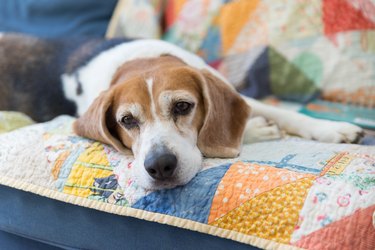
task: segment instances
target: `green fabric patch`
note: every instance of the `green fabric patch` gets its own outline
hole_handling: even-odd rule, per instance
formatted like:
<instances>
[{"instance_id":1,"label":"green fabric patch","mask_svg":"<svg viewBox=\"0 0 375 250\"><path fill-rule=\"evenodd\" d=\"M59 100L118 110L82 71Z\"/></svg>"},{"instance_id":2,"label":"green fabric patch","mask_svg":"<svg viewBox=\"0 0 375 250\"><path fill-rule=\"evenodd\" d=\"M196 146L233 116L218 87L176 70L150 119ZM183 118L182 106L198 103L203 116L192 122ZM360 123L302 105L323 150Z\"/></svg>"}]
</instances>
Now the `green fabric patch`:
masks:
<instances>
[{"instance_id":1,"label":"green fabric patch","mask_svg":"<svg viewBox=\"0 0 375 250\"><path fill-rule=\"evenodd\" d=\"M33 124L34 124L34 121L30 118L24 114L18 112L6 111L0 111L0 133L5 133L19 128Z\"/></svg>"},{"instance_id":2,"label":"green fabric patch","mask_svg":"<svg viewBox=\"0 0 375 250\"><path fill-rule=\"evenodd\" d=\"M323 66L321 61L318 56L317 56L312 53L306 52L302 52L304 53L300 53L293 61L293 64L299 68L306 76L308 78L314 82L316 86L321 86L321 82L323 74Z\"/></svg>"},{"instance_id":3,"label":"green fabric patch","mask_svg":"<svg viewBox=\"0 0 375 250\"><path fill-rule=\"evenodd\" d=\"M277 96L285 99L294 100L307 100L311 98L311 97L319 91L317 87L312 80L308 78L304 72L292 63L290 62L273 48L269 46L268 53L268 57L270 68L270 85L272 92Z\"/></svg>"},{"instance_id":4,"label":"green fabric patch","mask_svg":"<svg viewBox=\"0 0 375 250\"><path fill-rule=\"evenodd\" d=\"M330 175L329 178L335 180L340 180L351 183L353 185L358 188L362 190L370 190L374 188L375 186L375 178L371 175L370 174L366 175L350 174L341 174L339 175Z\"/></svg>"},{"instance_id":5,"label":"green fabric patch","mask_svg":"<svg viewBox=\"0 0 375 250\"><path fill-rule=\"evenodd\" d=\"M367 31L362 33L361 40L362 44L361 44L364 50L368 52L375 53L375 32L373 31Z\"/></svg>"}]
</instances>

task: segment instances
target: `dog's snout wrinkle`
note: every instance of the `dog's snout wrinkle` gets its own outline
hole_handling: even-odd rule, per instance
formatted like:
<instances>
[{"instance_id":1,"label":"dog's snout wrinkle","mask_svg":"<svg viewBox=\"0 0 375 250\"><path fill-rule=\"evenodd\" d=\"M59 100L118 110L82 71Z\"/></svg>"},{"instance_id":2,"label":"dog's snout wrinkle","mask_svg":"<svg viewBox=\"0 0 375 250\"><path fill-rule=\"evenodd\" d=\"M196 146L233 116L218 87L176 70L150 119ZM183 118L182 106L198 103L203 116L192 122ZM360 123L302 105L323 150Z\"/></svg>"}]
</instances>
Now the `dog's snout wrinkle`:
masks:
<instances>
[{"instance_id":1,"label":"dog's snout wrinkle","mask_svg":"<svg viewBox=\"0 0 375 250\"><path fill-rule=\"evenodd\" d=\"M144 166L147 172L153 179L160 180L165 180L171 178L173 175L177 166L177 158L174 154L164 147L160 147L158 148L153 148L147 155L144 162Z\"/></svg>"}]
</instances>

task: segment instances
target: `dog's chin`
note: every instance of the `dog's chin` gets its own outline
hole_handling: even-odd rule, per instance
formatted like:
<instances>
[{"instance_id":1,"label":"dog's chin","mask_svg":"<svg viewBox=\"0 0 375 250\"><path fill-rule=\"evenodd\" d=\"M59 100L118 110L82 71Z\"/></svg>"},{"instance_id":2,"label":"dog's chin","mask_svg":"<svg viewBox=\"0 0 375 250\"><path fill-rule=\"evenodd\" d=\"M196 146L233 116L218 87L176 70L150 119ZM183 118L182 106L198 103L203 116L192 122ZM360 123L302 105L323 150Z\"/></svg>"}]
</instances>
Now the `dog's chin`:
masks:
<instances>
[{"instance_id":1,"label":"dog's chin","mask_svg":"<svg viewBox=\"0 0 375 250\"><path fill-rule=\"evenodd\" d=\"M182 183L172 179L171 180L163 181L159 181L155 180L151 182L148 189L154 190L169 189L175 188L175 187L184 185L187 183Z\"/></svg>"},{"instance_id":2,"label":"dog's chin","mask_svg":"<svg viewBox=\"0 0 375 250\"><path fill-rule=\"evenodd\" d=\"M167 180L159 181L161 180L150 180L146 182L148 183L143 182L137 184L141 187L148 190L157 190L168 189L172 189L176 187L186 185L194 176L191 179L182 181L177 178L171 178Z\"/></svg>"}]
</instances>

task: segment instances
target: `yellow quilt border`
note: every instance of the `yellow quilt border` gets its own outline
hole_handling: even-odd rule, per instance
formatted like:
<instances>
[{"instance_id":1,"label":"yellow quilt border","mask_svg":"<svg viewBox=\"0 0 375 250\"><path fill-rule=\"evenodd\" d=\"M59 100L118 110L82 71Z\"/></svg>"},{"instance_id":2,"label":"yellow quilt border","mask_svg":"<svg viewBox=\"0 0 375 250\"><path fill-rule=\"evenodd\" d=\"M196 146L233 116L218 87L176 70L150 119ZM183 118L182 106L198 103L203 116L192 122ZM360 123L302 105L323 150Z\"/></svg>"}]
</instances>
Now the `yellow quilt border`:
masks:
<instances>
[{"instance_id":1,"label":"yellow quilt border","mask_svg":"<svg viewBox=\"0 0 375 250\"><path fill-rule=\"evenodd\" d=\"M164 214L156 213L138 209L111 204L63 193L55 190L53 190L20 180L14 179L4 176L0 176L0 184L25 191L68 203L85 207L123 216L128 216L149 221L156 222L169 225L200 232L229 239L243 243L252 245L260 248L267 249L283 250L286 249L302 249L296 247L249 235L241 234L241 233L212 226L205 224Z\"/></svg>"}]
</instances>

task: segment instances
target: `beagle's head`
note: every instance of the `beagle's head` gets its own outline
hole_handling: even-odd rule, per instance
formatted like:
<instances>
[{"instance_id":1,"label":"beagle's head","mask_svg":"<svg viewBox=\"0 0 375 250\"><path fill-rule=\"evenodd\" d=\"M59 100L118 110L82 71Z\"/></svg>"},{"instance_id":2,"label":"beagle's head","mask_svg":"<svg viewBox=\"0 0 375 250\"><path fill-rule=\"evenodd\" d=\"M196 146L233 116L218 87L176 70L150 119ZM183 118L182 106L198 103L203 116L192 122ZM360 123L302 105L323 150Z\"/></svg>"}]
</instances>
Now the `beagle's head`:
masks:
<instances>
[{"instance_id":1,"label":"beagle's head","mask_svg":"<svg viewBox=\"0 0 375 250\"><path fill-rule=\"evenodd\" d=\"M234 90L221 80L206 70L199 70L187 65L177 58L170 56L162 56L157 58L134 60L126 63L118 69L108 90L103 92L95 100L84 115L76 121L74 127L77 134L109 144L121 152L126 147L132 150L135 158L133 163L134 175L138 184L147 189L170 188L188 183L202 167L202 155L208 157L235 157L239 154L246 121L250 112L249 108L241 97Z\"/></svg>"}]
</instances>

